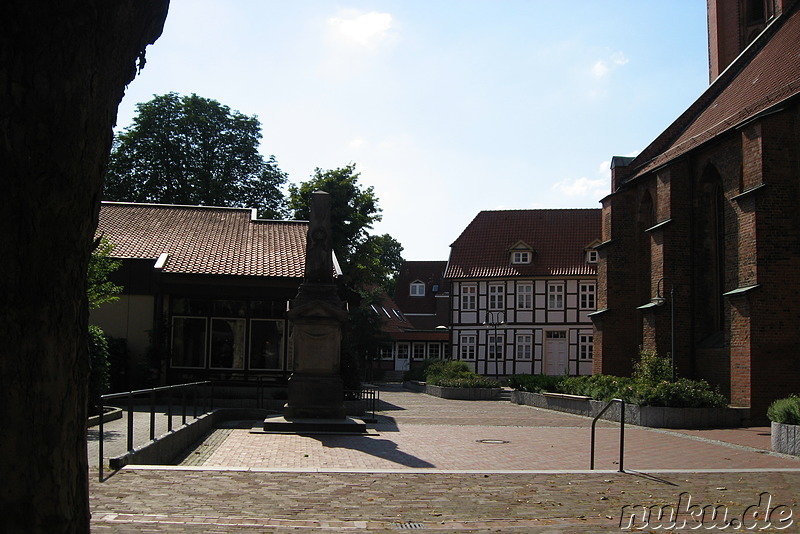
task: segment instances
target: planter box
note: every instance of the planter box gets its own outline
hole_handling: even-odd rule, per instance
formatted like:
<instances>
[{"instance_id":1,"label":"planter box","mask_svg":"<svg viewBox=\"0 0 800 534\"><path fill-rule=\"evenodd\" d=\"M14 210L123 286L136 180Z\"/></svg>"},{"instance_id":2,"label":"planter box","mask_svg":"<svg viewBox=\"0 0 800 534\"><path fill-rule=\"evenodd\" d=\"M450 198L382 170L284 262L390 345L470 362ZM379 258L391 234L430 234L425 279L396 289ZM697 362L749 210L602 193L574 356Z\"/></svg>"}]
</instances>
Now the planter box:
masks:
<instances>
[{"instance_id":1,"label":"planter box","mask_svg":"<svg viewBox=\"0 0 800 534\"><path fill-rule=\"evenodd\" d=\"M631 404L625 404L625 423L630 424L658 428L692 429L741 427L749 425L749 408L685 408L642 406ZM606 406L607 402L593 400L587 397L547 393L536 393L513 391L510 402L581 415L594 417ZM620 421L620 405L615 403L600 417L605 420Z\"/></svg>"},{"instance_id":2,"label":"planter box","mask_svg":"<svg viewBox=\"0 0 800 534\"><path fill-rule=\"evenodd\" d=\"M104 412L102 415L102 419L103 423L105 423L119 419L123 417L123 412L121 408L105 406L104 408ZM100 421L101 415L95 415L89 417L87 421L87 427L99 425Z\"/></svg>"},{"instance_id":3,"label":"planter box","mask_svg":"<svg viewBox=\"0 0 800 534\"><path fill-rule=\"evenodd\" d=\"M404 387L411 390L442 398L456 400L494 400L500 393L502 388L461 388L436 386L418 382L411 381L409 382L404 382Z\"/></svg>"},{"instance_id":4,"label":"planter box","mask_svg":"<svg viewBox=\"0 0 800 534\"><path fill-rule=\"evenodd\" d=\"M795 425L771 422L771 437L772 451L792 455L800 456L800 425Z\"/></svg>"}]
</instances>

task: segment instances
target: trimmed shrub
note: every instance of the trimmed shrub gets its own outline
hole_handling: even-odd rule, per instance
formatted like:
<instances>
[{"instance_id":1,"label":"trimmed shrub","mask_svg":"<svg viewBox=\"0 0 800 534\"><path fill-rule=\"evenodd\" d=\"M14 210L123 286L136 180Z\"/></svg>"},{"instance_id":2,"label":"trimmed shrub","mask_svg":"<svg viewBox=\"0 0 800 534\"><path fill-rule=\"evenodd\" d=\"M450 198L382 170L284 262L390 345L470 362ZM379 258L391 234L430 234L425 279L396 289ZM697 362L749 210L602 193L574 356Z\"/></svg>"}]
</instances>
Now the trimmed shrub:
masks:
<instances>
[{"instance_id":1,"label":"trimmed shrub","mask_svg":"<svg viewBox=\"0 0 800 534\"><path fill-rule=\"evenodd\" d=\"M439 359L426 359L419 364L414 366L409 370L404 373L404 380L426 381L426 375L428 371L428 368L443 361Z\"/></svg>"},{"instance_id":2,"label":"trimmed shrub","mask_svg":"<svg viewBox=\"0 0 800 534\"><path fill-rule=\"evenodd\" d=\"M494 380L479 375L470 370L469 366L466 362L454 360L433 360L425 369L425 380L428 384L446 387L481 388L488 388L499 387L498 383Z\"/></svg>"},{"instance_id":3,"label":"trimmed shrub","mask_svg":"<svg viewBox=\"0 0 800 534\"><path fill-rule=\"evenodd\" d=\"M775 400L769 407L767 411L767 415L770 420L777 423L796 425L800 425L800 397L793 395L789 396L791 397Z\"/></svg>"},{"instance_id":4,"label":"trimmed shrub","mask_svg":"<svg viewBox=\"0 0 800 534\"><path fill-rule=\"evenodd\" d=\"M654 384L638 381L628 397L623 397L624 401L646 406L657 406L694 408L705 407L718 408L727 406L727 399L717 391L711 389L708 383L703 380L693 380L682 378L672 382L664 381Z\"/></svg>"},{"instance_id":5,"label":"trimmed shrub","mask_svg":"<svg viewBox=\"0 0 800 534\"><path fill-rule=\"evenodd\" d=\"M514 375L509 380L510 384L517 389L534 392L550 392L584 396L603 401L619 398L628 403L647 406L684 407L727 407L727 399L703 380L693 380L682 378L672 382L663 380L654 382L654 378L659 373L652 370L639 374L638 378L621 377L610 375L588 375L571 377L535 375ZM656 371L660 368L663 373L663 365L656 361ZM671 373L671 365L666 367Z\"/></svg>"},{"instance_id":6,"label":"trimmed shrub","mask_svg":"<svg viewBox=\"0 0 800 534\"><path fill-rule=\"evenodd\" d=\"M428 384L444 387L469 388L496 388L500 386L495 380L477 375L454 378L438 378L433 382L429 381Z\"/></svg>"},{"instance_id":7,"label":"trimmed shrub","mask_svg":"<svg viewBox=\"0 0 800 534\"><path fill-rule=\"evenodd\" d=\"M660 382L672 380L672 361L668 358L662 357L651 351L641 351L639 360L634 363L632 377L637 380L652 384L656 384Z\"/></svg>"},{"instance_id":8,"label":"trimmed shrub","mask_svg":"<svg viewBox=\"0 0 800 534\"><path fill-rule=\"evenodd\" d=\"M508 378L508 383L509 387L522 391L537 393L558 391L558 383L564 379L564 376L536 375L513 375Z\"/></svg>"}]
</instances>

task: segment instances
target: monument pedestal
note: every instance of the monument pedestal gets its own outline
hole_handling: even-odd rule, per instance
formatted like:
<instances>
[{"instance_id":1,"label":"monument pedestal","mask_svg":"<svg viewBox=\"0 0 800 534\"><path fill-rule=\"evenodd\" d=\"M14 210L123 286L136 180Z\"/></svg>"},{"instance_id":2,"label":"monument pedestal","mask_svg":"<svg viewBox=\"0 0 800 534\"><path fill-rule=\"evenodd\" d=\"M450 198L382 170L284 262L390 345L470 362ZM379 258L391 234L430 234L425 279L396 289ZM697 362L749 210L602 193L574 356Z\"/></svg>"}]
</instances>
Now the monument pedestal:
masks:
<instances>
[{"instance_id":1,"label":"monument pedestal","mask_svg":"<svg viewBox=\"0 0 800 534\"><path fill-rule=\"evenodd\" d=\"M263 427L264 432L271 433L302 434L355 434L359 435L368 433L367 425L363 422L347 417L336 419L302 418L288 419L284 416L278 415L268 417L264 420Z\"/></svg>"},{"instance_id":2,"label":"monument pedestal","mask_svg":"<svg viewBox=\"0 0 800 534\"><path fill-rule=\"evenodd\" d=\"M289 401L284 408L285 419L289 420L305 418L322 419L342 419L346 416L344 404L343 382L339 375L328 375L300 373L293 373L288 381L288 397Z\"/></svg>"}]
</instances>

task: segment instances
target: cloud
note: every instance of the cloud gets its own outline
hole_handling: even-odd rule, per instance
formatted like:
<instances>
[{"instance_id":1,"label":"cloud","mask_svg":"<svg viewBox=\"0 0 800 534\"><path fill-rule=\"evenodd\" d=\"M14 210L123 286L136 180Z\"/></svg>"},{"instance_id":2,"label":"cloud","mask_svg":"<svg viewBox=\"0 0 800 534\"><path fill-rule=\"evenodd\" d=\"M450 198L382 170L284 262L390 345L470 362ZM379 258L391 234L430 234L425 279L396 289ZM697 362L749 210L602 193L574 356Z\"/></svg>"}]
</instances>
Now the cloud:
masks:
<instances>
[{"instance_id":1,"label":"cloud","mask_svg":"<svg viewBox=\"0 0 800 534\"><path fill-rule=\"evenodd\" d=\"M566 179L552 185L551 189L570 197L587 197L600 198L608 193L610 185L608 179L604 177L593 180L585 177L575 179Z\"/></svg>"},{"instance_id":2,"label":"cloud","mask_svg":"<svg viewBox=\"0 0 800 534\"><path fill-rule=\"evenodd\" d=\"M611 61L616 65L624 65L628 63L629 61L627 57L625 56L623 52L619 51L611 55Z\"/></svg>"},{"instance_id":3,"label":"cloud","mask_svg":"<svg viewBox=\"0 0 800 534\"><path fill-rule=\"evenodd\" d=\"M606 59L600 59L595 62L592 67L592 74L597 78L604 78L611 70L629 63L629 59L625 56L623 52L619 51L612 54Z\"/></svg>"},{"instance_id":4,"label":"cloud","mask_svg":"<svg viewBox=\"0 0 800 534\"><path fill-rule=\"evenodd\" d=\"M359 137L355 137L357 138L353 138L348 144L348 147L356 149L360 148L366 144L368 142L364 139Z\"/></svg>"},{"instance_id":5,"label":"cloud","mask_svg":"<svg viewBox=\"0 0 800 534\"><path fill-rule=\"evenodd\" d=\"M610 69L603 60L599 60L592 66L592 72L595 77L599 78L603 77L608 73Z\"/></svg>"},{"instance_id":6,"label":"cloud","mask_svg":"<svg viewBox=\"0 0 800 534\"><path fill-rule=\"evenodd\" d=\"M392 27L393 18L391 14L387 13L370 12L351 16L347 18L339 17L330 18L327 22L334 36L344 41L367 47L373 47L387 36L389 31Z\"/></svg>"}]
</instances>

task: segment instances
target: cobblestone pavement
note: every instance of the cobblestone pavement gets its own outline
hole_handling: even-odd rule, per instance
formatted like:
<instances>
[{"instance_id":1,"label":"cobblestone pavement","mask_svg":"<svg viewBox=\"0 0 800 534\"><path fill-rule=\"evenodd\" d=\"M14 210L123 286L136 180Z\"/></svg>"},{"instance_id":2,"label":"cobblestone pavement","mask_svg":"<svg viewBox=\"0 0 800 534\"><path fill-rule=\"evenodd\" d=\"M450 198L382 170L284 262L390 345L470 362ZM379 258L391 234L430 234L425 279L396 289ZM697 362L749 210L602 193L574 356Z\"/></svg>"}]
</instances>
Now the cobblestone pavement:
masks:
<instances>
[{"instance_id":1,"label":"cobblestone pavement","mask_svg":"<svg viewBox=\"0 0 800 534\"><path fill-rule=\"evenodd\" d=\"M658 532L666 528L642 506L674 506L682 511L676 525L686 520L684 531L711 529L735 531L754 525L766 532L797 532L800 519L800 460L769 452L769 429L690 431L658 431L628 426L625 435L625 473L618 473L618 424L598 423L597 467L601 471L587 472L590 419L498 401L448 401L391 387L381 390L381 408L370 436L303 436L251 433L252 422L238 422L216 431L186 457L180 467L128 467L100 483L92 476L93 531L100 532L284 532L327 531L394 532L412 529L459 532L618 532L623 524ZM712 504L729 512L726 519L709 517Z\"/></svg>"}]
</instances>

